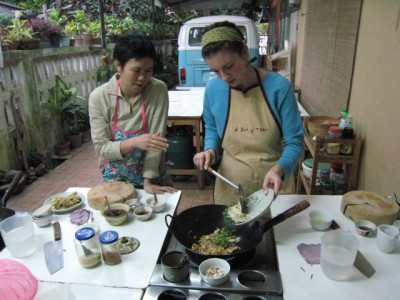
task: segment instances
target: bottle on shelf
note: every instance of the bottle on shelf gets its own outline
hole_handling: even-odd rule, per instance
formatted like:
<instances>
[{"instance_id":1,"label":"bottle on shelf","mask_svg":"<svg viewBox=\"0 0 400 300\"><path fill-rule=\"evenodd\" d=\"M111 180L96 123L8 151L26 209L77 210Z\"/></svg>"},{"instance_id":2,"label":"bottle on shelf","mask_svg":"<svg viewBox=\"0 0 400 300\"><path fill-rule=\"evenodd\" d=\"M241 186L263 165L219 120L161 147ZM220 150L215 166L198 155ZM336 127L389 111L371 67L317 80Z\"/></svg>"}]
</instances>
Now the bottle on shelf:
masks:
<instances>
[{"instance_id":1,"label":"bottle on shelf","mask_svg":"<svg viewBox=\"0 0 400 300\"><path fill-rule=\"evenodd\" d=\"M349 155L353 154L353 144L343 143L342 143L340 147L340 154ZM351 127L345 127L342 131L342 138L345 139L354 139L355 137L354 129Z\"/></svg>"}]
</instances>

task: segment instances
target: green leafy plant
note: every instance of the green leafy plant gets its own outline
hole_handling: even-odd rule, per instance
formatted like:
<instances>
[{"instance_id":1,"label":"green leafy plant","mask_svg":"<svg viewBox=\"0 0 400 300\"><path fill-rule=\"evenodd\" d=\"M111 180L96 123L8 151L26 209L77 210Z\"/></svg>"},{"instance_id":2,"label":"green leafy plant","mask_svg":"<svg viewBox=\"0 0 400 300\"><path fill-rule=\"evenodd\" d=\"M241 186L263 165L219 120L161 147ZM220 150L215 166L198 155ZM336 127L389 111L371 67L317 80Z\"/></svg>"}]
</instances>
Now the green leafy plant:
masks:
<instances>
[{"instance_id":1,"label":"green leafy plant","mask_svg":"<svg viewBox=\"0 0 400 300\"><path fill-rule=\"evenodd\" d=\"M77 30L77 34L82 34L85 30L85 28L89 22L85 15L84 11L82 10L78 10L73 17L74 21L75 21Z\"/></svg>"},{"instance_id":2,"label":"green leafy plant","mask_svg":"<svg viewBox=\"0 0 400 300\"><path fill-rule=\"evenodd\" d=\"M12 24L7 26L7 33L4 37L9 40L13 40L32 39L33 37L33 30L28 26L26 26L28 21L26 20L21 20L19 18L15 18L11 19L11 23Z\"/></svg>"},{"instance_id":3,"label":"green leafy plant","mask_svg":"<svg viewBox=\"0 0 400 300\"><path fill-rule=\"evenodd\" d=\"M69 36L73 36L77 35L78 32L76 24L73 20L71 20L67 23L65 24L64 29L64 33Z\"/></svg>"},{"instance_id":4,"label":"green leafy plant","mask_svg":"<svg viewBox=\"0 0 400 300\"><path fill-rule=\"evenodd\" d=\"M62 14L59 10L55 9L52 9L48 14L49 20L50 22L59 26L63 26L68 20L66 16Z\"/></svg>"},{"instance_id":5,"label":"green leafy plant","mask_svg":"<svg viewBox=\"0 0 400 300\"><path fill-rule=\"evenodd\" d=\"M100 37L101 35L101 25L99 22L95 21L90 21L89 23L84 25L84 32L88 34L91 34L96 37Z\"/></svg>"},{"instance_id":6,"label":"green leafy plant","mask_svg":"<svg viewBox=\"0 0 400 300\"><path fill-rule=\"evenodd\" d=\"M49 96L47 101L42 104L42 107L60 119L60 125L64 130L65 137L80 131L82 127L82 122L77 115L84 111L84 107L81 102L85 103L86 99L78 95L78 91L76 87L68 87L66 83L57 75L55 75L55 85L49 89Z\"/></svg>"}]
</instances>

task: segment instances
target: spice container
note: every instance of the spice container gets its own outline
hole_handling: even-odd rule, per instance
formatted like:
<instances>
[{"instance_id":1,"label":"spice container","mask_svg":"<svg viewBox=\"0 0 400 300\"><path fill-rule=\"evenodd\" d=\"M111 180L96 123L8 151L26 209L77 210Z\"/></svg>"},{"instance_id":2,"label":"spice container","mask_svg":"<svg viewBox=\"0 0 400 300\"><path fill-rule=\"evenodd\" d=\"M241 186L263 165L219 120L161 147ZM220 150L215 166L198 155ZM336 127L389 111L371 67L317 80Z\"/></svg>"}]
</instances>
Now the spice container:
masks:
<instances>
[{"instance_id":1,"label":"spice container","mask_svg":"<svg viewBox=\"0 0 400 300\"><path fill-rule=\"evenodd\" d=\"M340 149L340 153L346 155L351 155L353 152L353 144L343 143L342 142ZM353 139L355 138L354 129L351 127L345 127L342 132L342 138L345 139Z\"/></svg>"},{"instance_id":2,"label":"spice container","mask_svg":"<svg viewBox=\"0 0 400 300\"><path fill-rule=\"evenodd\" d=\"M328 133L326 136L326 139L340 139L342 136L342 130L340 127L336 126L330 126ZM325 147L326 152L329 154L340 154L340 143L327 143Z\"/></svg>"},{"instance_id":3,"label":"spice container","mask_svg":"<svg viewBox=\"0 0 400 300\"><path fill-rule=\"evenodd\" d=\"M90 227L83 227L75 232L75 247L79 262L82 266L86 268L90 268L96 266L100 262L101 258L101 253L100 246L98 241L95 237L95 230Z\"/></svg>"},{"instance_id":4,"label":"spice container","mask_svg":"<svg viewBox=\"0 0 400 300\"><path fill-rule=\"evenodd\" d=\"M115 265L121 262L121 257L118 238L119 237L117 232L115 231L107 231L102 233L99 237L101 248L104 263L108 264L109 265Z\"/></svg>"}]
</instances>

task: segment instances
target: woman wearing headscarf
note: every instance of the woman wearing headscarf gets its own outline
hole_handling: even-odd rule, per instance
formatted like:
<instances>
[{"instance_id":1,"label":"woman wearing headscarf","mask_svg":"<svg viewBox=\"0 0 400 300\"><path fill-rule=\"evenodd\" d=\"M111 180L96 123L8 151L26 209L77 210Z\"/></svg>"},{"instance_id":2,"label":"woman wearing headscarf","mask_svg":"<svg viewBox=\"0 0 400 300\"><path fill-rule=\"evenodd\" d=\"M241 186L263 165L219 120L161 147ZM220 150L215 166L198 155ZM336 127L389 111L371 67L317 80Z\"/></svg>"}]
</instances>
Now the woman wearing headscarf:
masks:
<instances>
[{"instance_id":1,"label":"woman wearing headscarf","mask_svg":"<svg viewBox=\"0 0 400 300\"><path fill-rule=\"evenodd\" d=\"M226 21L213 24L206 28L202 38L202 55L212 70L216 73L217 77L209 81L206 86L204 101L203 117L205 124L204 151L195 155L194 160L195 165L201 169L206 169L217 163L222 149L222 157L220 161L218 172L237 184L241 184L246 196L262 189L267 192L271 186L276 194L281 193L295 193L292 173L303 151L303 139L304 131L293 89L289 81L277 73L254 67L250 65L249 49L245 43L243 35L235 24ZM237 191L216 177L214 192L214 199L216 204L229 205L238 200Z\"/></svg>"}]
</instances>

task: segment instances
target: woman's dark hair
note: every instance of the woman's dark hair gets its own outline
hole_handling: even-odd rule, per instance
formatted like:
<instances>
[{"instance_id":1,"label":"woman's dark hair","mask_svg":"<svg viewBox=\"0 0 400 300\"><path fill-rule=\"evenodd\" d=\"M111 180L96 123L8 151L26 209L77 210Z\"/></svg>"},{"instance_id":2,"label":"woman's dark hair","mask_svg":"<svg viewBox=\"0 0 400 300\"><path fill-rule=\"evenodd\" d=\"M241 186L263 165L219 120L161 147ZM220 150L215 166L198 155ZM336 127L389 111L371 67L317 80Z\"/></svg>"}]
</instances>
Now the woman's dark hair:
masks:
<instances>
[{"instance_id":1,"label":"woman's dark hair","mask_svg":"<svg viewBox=\"0 0 400 300\"><path fill-rule=\"evenodd\" d=\"M205 45L202 49L202 54L203 58L209 57L214 54L222 50L226 50L234 52L241 54L243 52L244 44L243 42L244 38L243 34L234 23L227 21L223 21L221 22L217 22L208 26L204 28L203 36L208 31L215 28L220 27L230 27L235 29L239 33L242 38L242 41L227 41L215 42Z\"/></svg>"},{"instance_id":2,"label":"woman's dark hair","mask_svg":"<svg viewBox=\"0 0 400 300\"><path fill-rule=\"evenodd\" d=\"M140 59L145 57L153 59L154 62L156 58L156 51L154 45L149 37L145 36L137 35L124 35L119 37L116 44L114 48L113 55L114 60L118 60L123 68L127 62L131 59Z\"/></svg>"}]
</instances>

